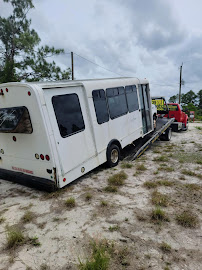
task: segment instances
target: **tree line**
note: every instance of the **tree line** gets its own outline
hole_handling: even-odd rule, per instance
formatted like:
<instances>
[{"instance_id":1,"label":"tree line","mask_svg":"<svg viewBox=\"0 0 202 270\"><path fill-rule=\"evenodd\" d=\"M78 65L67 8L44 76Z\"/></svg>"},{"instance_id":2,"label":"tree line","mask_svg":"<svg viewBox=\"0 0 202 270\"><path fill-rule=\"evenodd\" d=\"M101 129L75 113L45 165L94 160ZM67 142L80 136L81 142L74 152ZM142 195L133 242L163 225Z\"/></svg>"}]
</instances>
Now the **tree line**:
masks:
<instances>
[{"instance_id":1,"label":"tree line","mask_svg":"<svg viewBox=\"0 0 202 270\"><path fill-rule=\"evenodd\" d=\"M195 92L191 90L186 93L181 95L181 103L183 107L183 109L189 113L191 111L195 111L196 113L196 118L202 120L202 89L197 93L195 93ZM178 102L179 98L179 95L177 94L170 97L169 100L170 103L174 103Z\"/></svg>"},{"instance_id":2,"label":"tree line","mask_svg":"<svg viewBox=\"0 0 202 270\"><path fill-rule=\"evenodd\" d=\"M40 38L36 31L31 28L31 19L26 18L29 12L34 6L32 0L3 0L3 1L11 4L12 8L11 15L7 18L0 17L0 83L16 81L28 81L51 80L69 79L71 72L70 67L63 71L54 61L50 61L50 57L58 55L64 54L64 49L56 49L47 45L43 46L40 46Z\"/></svg>"}]
</instances>

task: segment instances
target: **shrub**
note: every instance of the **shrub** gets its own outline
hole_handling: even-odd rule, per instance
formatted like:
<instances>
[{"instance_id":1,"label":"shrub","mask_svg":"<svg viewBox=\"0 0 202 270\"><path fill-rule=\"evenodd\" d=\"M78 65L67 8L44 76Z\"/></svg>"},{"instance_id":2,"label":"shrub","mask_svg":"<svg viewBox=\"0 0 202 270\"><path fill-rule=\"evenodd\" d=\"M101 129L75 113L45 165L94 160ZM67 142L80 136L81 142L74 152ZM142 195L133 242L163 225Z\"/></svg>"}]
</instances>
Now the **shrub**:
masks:
<instances>
[{"instance_id":1,"label":"shrub","mask_svg":"<svg viewBox=\"0 0 202 270\"><path fill-rule=\"evenodd\" d=\"M157 207L156 206L156 210L155 208L151 213L151 220L157 223L161 223L163 221L169 221L169 219L166 214L165 211L164 212L161 208Z\"/></svg>"},{"instance_id":2,"label":"shrub","mask_svg":"<svg viewBox=\"0 0 202 270\"><path fill-rule=\"evenodd\" d=\"M176 216L176 220L178 224L184 227L189 228L194 228L198 225L199 221L197 216L193 214L190 210L186 210L182 212Z\"/></svg>"},{"instance_id":3,"label":"shrub","mask_svg":"<svg viewBox=\"0 0 202 270\"><path fill-rule=\"evenodd\" d=\"M124 184L124 180L127 179L127 174L123 171L121 171L121 172L114 175L108 178L108 181L109 185L122 186Z\"/></svg>"},{"instance_id":4,"label":"shrub","mask_svg":"<svg viewBox=\"0 0 202 270\"><path fill-rule=\"evenodd\" d=\"M160 193L161 192L155 191L152 193L152 203L157 206L161 206L166 207L168 204L168 196Z\"/></svg>"},{"instance_id":5,"label":"shrub","mask_svg":"<svg viewBox=\"0 0 202 270\"><path fill-rule=\"evenodd\" d=\"M11 227L7 227L6 237L7 239L7 248L13 248L22 244L23 243L25 238L24 237L22 232L19 228Z\"/></svg>"},{"instance_id":6,"label":"shrub","mask_svg":"<svg viewBox=\"0 0 202 270\"><path fill-rule=\"evenodd\" d=\"M33 212L29 211L26 211L22 218L23 223L28 223L32 221L34 217L34 216Z\"/></svg>"},{"instance_id":7,"label":"shrub","mask_svg":"<svg viewBox=\"0 0 202 270\"><path fill-rule=\"evenodd\" d=\"M118 191L117 187L108 185L109 186L105 187L104 191L114 193Z\"/></svg>"},{"instance_id":8,"label":"shrub","mask_svg":"<svg viewBox=\"0 0 202 270\"><path fill-rule=\"evenodd\" d=\"M71 197L65 201L65 205L69 208L71 208L75 207L76 203L75 202L75 198Z\"/></svg>"}]
</instances>

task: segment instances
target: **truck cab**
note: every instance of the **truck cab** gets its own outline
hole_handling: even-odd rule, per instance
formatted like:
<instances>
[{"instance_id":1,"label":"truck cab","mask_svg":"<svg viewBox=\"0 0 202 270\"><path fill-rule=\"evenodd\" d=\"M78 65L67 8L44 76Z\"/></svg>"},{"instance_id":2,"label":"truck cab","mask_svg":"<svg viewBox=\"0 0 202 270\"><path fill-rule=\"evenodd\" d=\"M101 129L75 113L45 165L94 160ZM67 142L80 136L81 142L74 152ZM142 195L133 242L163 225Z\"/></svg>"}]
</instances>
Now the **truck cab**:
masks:
<instances>
[{"instance_id":1,"label":"truck cab","mask_svg":"<svg viewBox=\"0 0 202 270\"><path fill-rule=\"evenodd\" d=\"M175 103L168 103L169 112L168 113L165 117L169 116L169 118L175 118L175 121L172 125L173 130L177 131L178 130L187 130L188 128L188 115L183 112L183 108L182 108L181 104Z\"/></svg>"}]
</instances>

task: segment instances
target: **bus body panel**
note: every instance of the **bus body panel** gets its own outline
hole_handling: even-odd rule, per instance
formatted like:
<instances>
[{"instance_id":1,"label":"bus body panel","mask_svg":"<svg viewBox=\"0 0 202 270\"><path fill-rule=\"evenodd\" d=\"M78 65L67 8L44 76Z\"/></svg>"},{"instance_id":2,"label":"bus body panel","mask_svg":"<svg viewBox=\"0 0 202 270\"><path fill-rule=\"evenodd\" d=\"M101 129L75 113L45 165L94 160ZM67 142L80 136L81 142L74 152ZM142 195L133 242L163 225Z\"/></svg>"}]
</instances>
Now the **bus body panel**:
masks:
<instances>
[{"instance_id":1,"label":"bus body panel","mask_svg":"<svg viewBox=\"0 0 202 270\"><path fill-rule=\"evenodd\" d=\"M25 106L29 112L30 117L33 130L31 134L13 133L0 133L0 149L3 149L3 155L1 152L1 157L0 168L13 171L21 172L25 174L32 175L49 179L54 180L53 172L54 162L54 158L53 154L51 150L49 138L46 127L44 123L42 108L39 98L38 92L32 87L25 85L19 84L6 84L8 92L5 91L5 87L0 86L4 89L4 95L0 97L0 109ZM47 161L45 158L47 154L51 160ZM40 159L41 153L44 157L44 161ZM35 158L36 153L39 156L39 160ZM46 171L51 169L52 173L51 174ZM16 141L12 138L15 137ZM28 91L30 94L29 96Z\"/></svg>"}]
</instances>

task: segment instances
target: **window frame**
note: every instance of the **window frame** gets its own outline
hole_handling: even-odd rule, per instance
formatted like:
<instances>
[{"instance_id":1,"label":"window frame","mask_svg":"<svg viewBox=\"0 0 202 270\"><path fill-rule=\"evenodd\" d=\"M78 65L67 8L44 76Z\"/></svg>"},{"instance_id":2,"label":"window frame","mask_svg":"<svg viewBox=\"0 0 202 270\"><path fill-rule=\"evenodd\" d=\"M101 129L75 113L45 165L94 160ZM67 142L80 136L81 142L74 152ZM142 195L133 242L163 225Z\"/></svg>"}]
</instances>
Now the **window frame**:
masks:
<instances>
[{"instance_id":1,"label":"window frame","mask_svg":"<svg viewBox=\"0 0 202 270\"><path fill-rule=\"evenodd\" d=\"M139 99L138 96L138 92L137 87L134 83L133 85L126 85L125 88L126 102L127 100L128 112L131 113L137 111L140 109ZM135 86L136 88L136 93L138 108L136 109L131 111L129 110L129 106L127 96L126 87L132 87ZM133 90L132 92L134 92Z\"/></svg>"},{"instance_id":2,"label":"window frame","mask_svg":"<svg viewBox=\"0 0 202 270\"><path fill-rule=\"evenodd\" d=\"M52 96L51 100L52 102L53 109L55 116L58 128L60 135L62 138L66 138L76 134L84 131L85 129L85 124L83 115L80 102L79 97L77 93L71 93L69 94L64 94ZM53 99L57 97L65 96L69 96L70 95L75 95L77 97L80 111L81 113L82 121L83 119L84 128L78 131L72 133L65 136L62 135L61 132L59 125L59 124L56 112L54 106Z\"/></svg>"},{"instance_id":3,"label":"window frame","mask_svg":"<svg viewBox=\"0 0 202 270\"><path fill-rule=\"evenodd\" d=\"M106 94L106 91L103 89L96 89L92 91L92 98L94 106L96 116L97 122L100 126L101 125L105 123L109 122L110 116L109 111L108 102ZM98 122L98 118L97 114L98 116L97 112L94 99L93 95L93 91L94 92L97 91L103 91L105 96L106 108L107 113L108 117L108 120L100 123Z\"/></svg>"},{"instance_id":4,"label":"window frame","mask_svg":"<svg viewBox=\"0 0 202 270\"><path fill-rule=\"evenodd\" d=\"M129 111L128 108L127 100L125 91L125 87L123 86L115 86L117 87L112 87L106 88L106 95L108 107L109 115L111 120L113 120L120 117L125 115L128 114ZM112 89L117 89L119 88L123 88L124 92L124 94L120 94L125 96L126 104L127 112L126 112L122 114L112 118L110 112L110 108L108 100L107 90ZM108 96L110 97L114 97L119 96L119 94L115 96Z\"/></svg>"}]
</instances>

